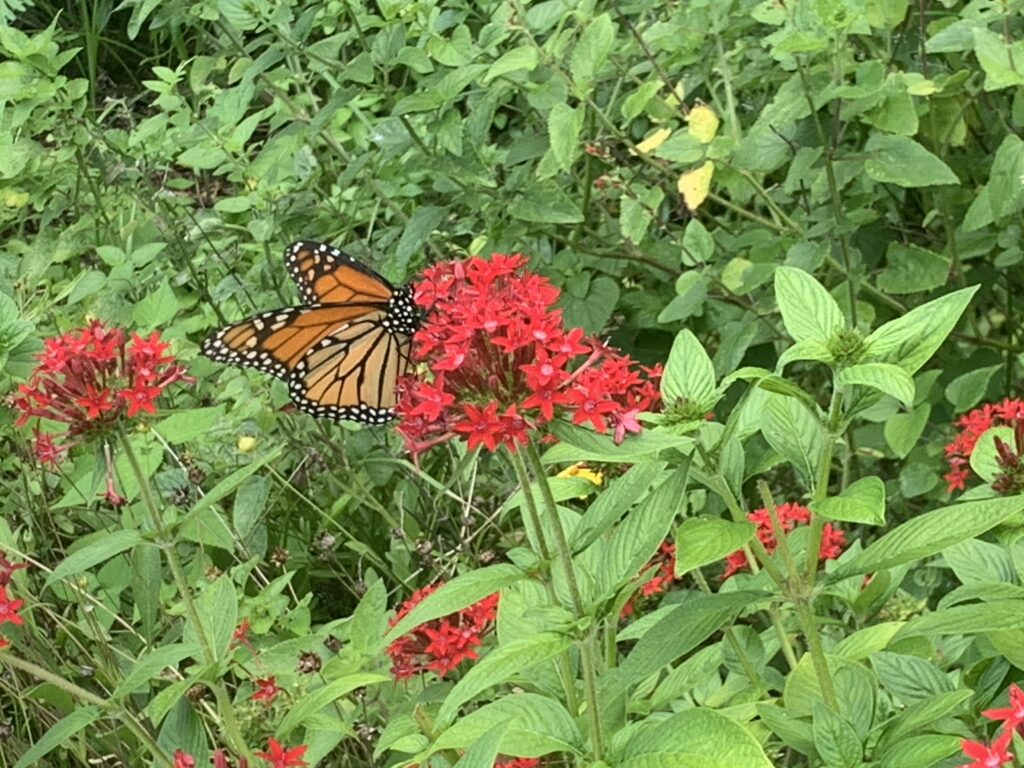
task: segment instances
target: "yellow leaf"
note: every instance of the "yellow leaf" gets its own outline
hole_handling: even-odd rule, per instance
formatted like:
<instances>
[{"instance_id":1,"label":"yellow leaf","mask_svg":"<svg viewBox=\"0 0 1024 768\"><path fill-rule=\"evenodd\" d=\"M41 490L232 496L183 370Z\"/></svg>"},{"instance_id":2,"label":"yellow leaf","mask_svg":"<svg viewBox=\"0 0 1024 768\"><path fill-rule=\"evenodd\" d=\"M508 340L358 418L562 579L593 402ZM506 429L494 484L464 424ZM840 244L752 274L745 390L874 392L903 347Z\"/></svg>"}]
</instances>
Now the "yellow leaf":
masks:
<instances>
[{"instance_id":1,"label":"yellow leaf","mask_svg":"<svg viewBox=\"0 0 1024 768\"><path fill-rule=\"evenodd\" d=\"M7 189L3 191L3 205L8 208L13 208L18 209L26 206L30 200L30 193L13 189Z\"/></svg>"},{"instance_id":2,"label":"yellow leaf","mask_svg":"<svg viewBox=\"0 0 1024 768\"><path fill-rule=\"evenodd\" d=\"M672 91L674 92L665 99L665 104L671 108L676 108L683 102L685 95L685 86L684 81L680 80Z\"/></svg>"},{"instance_id":3,"label":"yellow leaf","mask_svg":"<svg viewBox=\"0 0 1024 768\"><path fill-rule=\"evenodd\" d=\"M699 104L691 109L688 116L689 128L689 133L704 144L710 143L716 135L720 122L719 118L711 108L703 104Z\"/></svg>"},{"instance_id":4,"label":"yellow leaf","mask_svg":"<svg viewBox=\"0 0 1024 768\"><path fill-rule=\"evenodd\" d=\"M709 160L700 167L682 174L679 178L677 186L679 192L682 196L685 203L691 212L695 212L708 196L710 189L710 184L714 169L714 163Z\"/></svg>"},{"instance_id":5,"label":"yellow leaf","mask_svg":"<svg viewBox=\"0 0 1024 768\"><path fill-rule=\"evenodd\" d=\"M635 146L635 150L631 150L631 154L647 154L654 151L659 147L668 139L672 132L670 128L660 128L641 142Z\"/></svg>"},{"instance_id":6,"label":"yellow leaf","mask_svg":"<svg viewBox=\"0 0 1024 768\"><path fill-rule=\"evenodd\" d=\"M255 437L242 435L238 437L237 444L237 448L240 453L248 453L256 449L257 441Z\"/></svg>"}]
</instances>

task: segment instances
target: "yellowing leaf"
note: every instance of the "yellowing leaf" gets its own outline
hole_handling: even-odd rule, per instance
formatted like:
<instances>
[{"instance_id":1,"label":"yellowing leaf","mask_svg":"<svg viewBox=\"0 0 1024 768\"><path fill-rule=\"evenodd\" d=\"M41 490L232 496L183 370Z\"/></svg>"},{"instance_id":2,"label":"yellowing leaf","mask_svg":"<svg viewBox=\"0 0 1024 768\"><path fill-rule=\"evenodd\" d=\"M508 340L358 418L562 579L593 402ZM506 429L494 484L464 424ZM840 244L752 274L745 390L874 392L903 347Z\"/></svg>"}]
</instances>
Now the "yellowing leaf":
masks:
<instances>
[{"instance_id":1,"label":"yellowing leaf","mask_svg":"<svg viewBox=\"0 0 1024 768\"><path fill-rule=\"evenodd\" d=\"M647 154L654 151L659 147L668 139L672 132L670 128L660 128L635 146L635 150L631 150L631 154Z\"/></svg>"},{"instance_id":2,"label":"yellowing leaf","mask_svg":"<svg viewBox=\"0 0 1024 768\"><path fill-rule=\"evenodd\" d=\"M716 135L720 122L719 118L711 108L706 105L700 104L691 109L688 116L689 128L689 133L705 144L710 143Z\"/></svg>"},{"instance_id":3,"label":"yellowing leaf","mask_svg":"<svg viewBox=\"0 0 1024 768\"><path fill-rule=\"evenodd\" d=\"M665 104L671 108L676 108L683 102L685 95L685 85L684 81L680 80L672 91L674 92L665 99Z\"/></svg>"},{"instance_id":4,"label":"yellowing leaf","mask_svg":"<svg viewBox=\"0 0 1024 768\"><path fill-rule=\"evenodd\" d=\"M679 178L677 188L689 210L694 213L708 196L710 189L710 184L714 169L714 163L709 160L700 167L682 174Z\"/></svg>"},{"instance_id":5,"label":"yellowing leaf","mask_svg":"<svg viewBox=\"0 0 1024 768\"><path fill-rule=\"evenodd\" d=\"M247 453L251 452L256 448L257 442L255 437L242 435L238 437L237 444L237 448L240 453Z\"/></svg>"},{"instance_id":6,"label":"yellowing leaf","mask_svg":"<svg viewBox=\"0 0 1024 768\"><path fill-rule=\"evenodd\" d=\"M28 192L11 189L7 189L3 191L3 205L8 208L13 208L18 209L26 206L30 200L30 195Z\"/></svg>"}]
</instances>

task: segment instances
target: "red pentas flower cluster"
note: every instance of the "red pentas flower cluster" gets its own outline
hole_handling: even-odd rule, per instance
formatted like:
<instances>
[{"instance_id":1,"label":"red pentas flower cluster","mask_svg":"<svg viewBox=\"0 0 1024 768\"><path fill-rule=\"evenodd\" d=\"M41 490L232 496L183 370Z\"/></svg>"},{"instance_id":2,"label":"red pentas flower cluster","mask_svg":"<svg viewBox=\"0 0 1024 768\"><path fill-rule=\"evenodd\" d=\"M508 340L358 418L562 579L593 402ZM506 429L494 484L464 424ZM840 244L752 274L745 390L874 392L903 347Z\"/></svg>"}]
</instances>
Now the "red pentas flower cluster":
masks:
<instances>
[{"instance_id":1,"label":"red pentas flower cluster","mask_svg":"<svg viewBox=\"0 0 1024 768\"><path fill-rule=\"evenodd\" d=\"M949 492L965 489L967 480L970 476L970 458L979 439L988 430L994 427L1003 426L1012 428L1015 434L1016 452L1000 440L996 442L998 454L997 460L1004 472L992 485L999 493L1017 493L1024 489L1024 480L1021 476L1021 456L1024 451L1024 401L1008 398L997 404L986 404L969 412L954 423L961 430L945 448L945 454L951 470L944 475Z\"/></svg>"},{"instance_id":2,"label":"red pentas flower cluster","mask_svg":"<svg viewBox=\"0 0 1024 768\"><path fill-rule=\"evenodd\" d=\"M32 417L67 424L67 436L71 438L104 431L125 418L134 418L140 413L156 413L155 401L170 384L181 381L194 382L167 352L169 345L160 341L159 332L153 332L147 339L131 333L130 341L122 329L107 327L99 321L93 321L87 328L46 340L37 366L27 384L21 385L12 402L18 414L17 425L22 426ZM56 465L71 444L57 443L52 436L36 430L35 453L43 464Z\"/></svg>"},{"instance_id":3,"label":"red pentas flower cluster","mask_svg":"<svg viewBox=\"0 0 1024 768\"><path fill-rule=\"evenodd\" d=\"M566 329L560 310L553 308L561 293L547 279L528 271L523 256L494 254L489 261L479 258L438 264L426 270L415 288L415 301L427 312L424 325L415 335L413 356L430 370L426 377L408 376L399 381L398 428L413 454L458 435L465 437L471 449L480 444L492 452L503 445L513 450L526 442L531 431L563 414L602 433L613 430L616 442L641 429L637 415L658 405L660 369L647 369L595 339L587 338L581 329Z\"/></svg>"},{"instance_id":4,"label":"red pentas flower cluster","mask_svg":"<svg viewBox=\"0 0 1024 768\"><path fill-rule=\"evenodd\" d=\"M640 588L639 595L646 598L666 591L676 579L675 573L676 553L675 544L667 541L661 544L658 552L647 565L645 571L653 567L658 568ZM620 618L625 619L634 613L637 595L634 595L623 607L620 613Z\"/></svg>"},{"instance_id":5,"label":"red pentas flower cluster","mask_svg":"<svg viewBox=\"0 0 1024 768\"><path fill-rule=\"evenodd\" d=\"M1024 691L1016 684L1012 684L1009 689L1009 707L987 710L982 713L986 718L1003 722L1000 735L990 744L978 741L962 740L961 745L965 755L974 761L960 768L998 768L1011 762L1015 756L1008 749L1015 731L1024 732Z\"/></svg>"},{"instance_id":6,"label":"red pentas flower cluster","mask_svg":"<svg viewBox=\"0 0 1024 768\"><path fill-rule=\"evenodd\" d=\"M747 518L757 526L755 534L769 554L773 553L778 545L769 512L765 507L747 514ZM819 555L821 561L838 558L846 544L845 532L829 523L824 523ZM797 526L809 523L811 518L810 509L794 503L786 503L777 506L776 511L781 528L787 533ZM738 550L727 557L723 581L748 567L746 555L743 550Z\"/></svg>"},{"instance_id":7,"label":"red pentas flower cluster","mask_svg":"<svg viewBox=\"0 0 1024 768\"><path fill-rule=\"evenodd\" d=\"M483 637L492 629L496 618L499 595L496 593L454 614L422 624L396 640L386 650L392 661L392 675L396 681L409 678L429 670L435 672L441 677L458 667L464 660L478 658L476 649L481 646ZM424 599L442 586L442 582L419 589L403 604L388 624L393 627Z\"/></svg>"},{"instance_id":8,"label":"red pentas flower cluster","mask_svg":"<svg viewBox=\"0 0 1024 768\"><path fill-rule=\"evenodd\" d=\"M255 751L255 756L268 763L268 768L305 768L309 765L303 758L308 749L308 745L300 745L289 749L273 738L269 738L267 751ZM179 749L174 752L174 768L196 768L196 762L193 756ZM222 749L216 749L212 759L213 768L231 768L226 752ZM248 761L244 758L238 758L237 768L248 768Z\"/></svg>"},{"instance_id":9,"label":"red pentas flower cluster","mask_svg":"<svg viewBox=\"0 0 1024 768\"><path fill-rule=\"evenodd\" d=\"M14 599L8 591L14 571L27 567L25 563L11 563L4 554L0 552L0 626L6 623L16 626L23 625L24 621L19 612L24 604L24 600ZM8 647L10 642L0 635L0 649Z\"/></svg>"}]
</instances>

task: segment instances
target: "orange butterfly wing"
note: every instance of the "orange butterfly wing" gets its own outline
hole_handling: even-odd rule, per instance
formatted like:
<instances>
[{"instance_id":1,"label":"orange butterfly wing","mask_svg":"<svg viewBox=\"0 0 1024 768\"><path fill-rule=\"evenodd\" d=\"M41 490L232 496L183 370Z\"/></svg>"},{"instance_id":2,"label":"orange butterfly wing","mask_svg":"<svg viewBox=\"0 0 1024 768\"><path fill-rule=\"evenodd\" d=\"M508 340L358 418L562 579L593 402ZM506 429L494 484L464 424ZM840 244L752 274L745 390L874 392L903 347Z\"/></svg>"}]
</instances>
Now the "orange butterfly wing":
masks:
<instances>
[{"instance_id":1,"label":"orange butterfly wing","mask_svg":"<svg viewBox=\"0 0 1024 768\"><path fill-rule=\"evenodd\" d=\"M299 241L289 246L285 253L286 267L297 285L304 301L311 304L367 303L388 302L395 289L385 278L333 246L311 241Z\"/></svg>"},{"instance_id":2,"label":"orange butterfly wing","mask_svg":"<svg viewBox=\"0 0 1024 768\"><path fill-rule=\"evenodd\" d=\"M314 415L377 424L390 421L396 400L395 383L409 369L411 337L420 322L409 286L396 290L387 280L338 249L312 241L298 241L286 250L285 263L308 306L281 308L220 329L203 343L202 354L225 364L262 371L288 381L291 396L300 409Z\"/></svg>"}]
</instances>

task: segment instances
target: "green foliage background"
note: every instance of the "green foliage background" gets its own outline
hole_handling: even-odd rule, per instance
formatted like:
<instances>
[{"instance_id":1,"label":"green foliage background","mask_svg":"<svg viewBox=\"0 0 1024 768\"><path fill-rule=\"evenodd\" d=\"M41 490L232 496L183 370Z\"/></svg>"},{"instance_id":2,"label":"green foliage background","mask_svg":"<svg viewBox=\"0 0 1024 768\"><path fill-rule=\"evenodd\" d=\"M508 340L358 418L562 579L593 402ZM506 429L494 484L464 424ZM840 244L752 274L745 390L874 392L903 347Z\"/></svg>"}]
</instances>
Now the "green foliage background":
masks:
<instances>
[{"instance_id":1,"label":"green foliage background","mask_svg":"<svg viewBox=\"0 0 1024 768\"><path fill-rule=\"evenodd\" d=\"M898 521L944 497L942 447L954 416L987 398L1015 393L1019 380L1020 213L1024 206L1024 5L1018 0L696 0L685 2L439 2L104 1L67 4L10 0L0 4L0 50L0 388L9 393L27 373L42 338L96 316L143 332L159 328L201 383L178 396L156 431L173 449L173 463L151 437L138 437L165 498L187 507L205 481L245 467L267 468L232 484L235 533L255 556L286 548L298 591L315 595L293 615L296 629L350 612L369 572L394 590L488 555L518 536L499 512L505 485L496 465L466 466L455 451L431 456L418 477L388 437L280 412L288 397L280 383L214 365L197 356L198 342L217 324L297 300L280 259L284 245L301 237L331 241L398 281L440 258L520 250L562 289L566 319L616 343L646 362L664 361L677 331L688 327L710 351L719 378L746 364L772 367L787 338L776 318L771 281L779 263L810 271L828 288L854 326L865 330L958 286L981 285L962 330L944 347L939 363L918 374L914 408L887 401L867 409L845 471L881 474ZM60 477L22 470L30 461L25 438L3 414L4 526L66 553L81 535L116 523L116 513L95 501L102 482L96 455L78 456ZM693 214L679 198L678 177L710 159L716 164L709 199ZM707 146L686 132L687 111L703 101L723 122ZM790 367L808 390L822 389L821 370L800 361ZM110 572L104 595L117 595L131 583L124 573ZM652 152L636 145L662 127L672 135ZM217 544L216 534L199 524L190 536L197 544ZM778 487L800 489L791 469L777 466ZM489 521L470 536L464 518L472 508ZM255 453L238 451L238 436L257 437ZM195 568L231 564L212 551ZM781 459L764 445L762 471ZM59 656L73 662L76 650L57 640Z\"/></svg>"}]
</instances>

